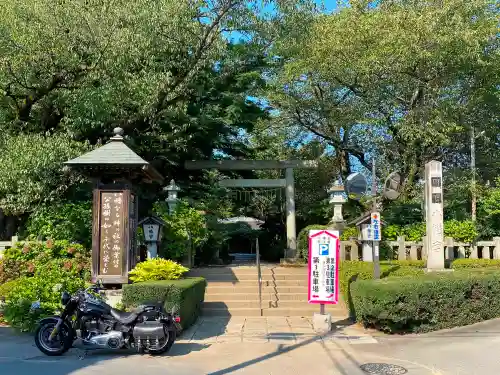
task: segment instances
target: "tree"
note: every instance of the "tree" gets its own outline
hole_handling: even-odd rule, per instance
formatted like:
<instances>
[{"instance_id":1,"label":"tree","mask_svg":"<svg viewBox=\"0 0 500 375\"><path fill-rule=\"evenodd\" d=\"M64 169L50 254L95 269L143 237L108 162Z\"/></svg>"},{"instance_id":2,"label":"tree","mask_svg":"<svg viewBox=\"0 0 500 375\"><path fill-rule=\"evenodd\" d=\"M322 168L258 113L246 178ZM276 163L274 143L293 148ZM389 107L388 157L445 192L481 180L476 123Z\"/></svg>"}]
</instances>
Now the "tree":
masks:
<instances>
[{"instance_id":1,"label":"tree","mask_svg":"<svg viewBox=\"0 0 500 375\"><path fill-rule=\"evenodd\" d=\"M281 49L276 52L284 61L283 72L276 74L275 85L276 91L271 98L272 102L284 115L287 122L323 139L335 148L343 176L350 172L350 155L366 168L371 168L370 156L376 154L382 175L390 169L399 169L406 181L405 197L416 193L411 191L422 172L425 162L433 158L441 158L444 152L453 149L456 136L470 128L471 120L477 116L492 125L499 123L497 117L486 119L485 115L494 104L485 105L486 101L498 103L498 83L497 14L496 3L487 0L415 1L382 0L374 4L368 1L350 1L350 6L330 15L320 15L315 18L307 31L280 44Z\"/></svg>"},{"instance_id":2,"label":"tree","mask_svg":"<svg viewBox=\"0 0 500 375\"><path fill-rule=\"evenodd\" d=\"M190 182L204 182L204 174L187 172L183 168L184 160L210 158L216 149L232 155L244 155L248 150L236 139L240 129L250 129L256 120L266 116L266 112L246 98L263 83L260 72L264 65L263 46L259 40L247 42L228 42L223 34L236 30L251 34L263 20L253 14L254 3L232 0L204 1L142 0L138 1L80 0L13 0L0 9L0 127L12 142L23 142L30 137L43 140L59 157L50 159L50 170L58 171L62 162L75 155L87 148L86 142L96 146L107 141L114 126L124 127L127 140L139 154L149 161L168 179L175 177L184 188ZM11 207L5 198L0 201L0 208L18 213L31 210L39 195L32 195L33 202L23 202L21 207ZM156 185L149 188L142 186L146 200L144 207L146 211L162 190ZM44 189L50 186L66 185L62 174L56 173ZM67 199L61 193L66 189L55 189L51 198ZM0 181L0 186L9 186L14 178ZM14 170L11 176L20 176L26 171Z\"/></svg>"}]
</instances>

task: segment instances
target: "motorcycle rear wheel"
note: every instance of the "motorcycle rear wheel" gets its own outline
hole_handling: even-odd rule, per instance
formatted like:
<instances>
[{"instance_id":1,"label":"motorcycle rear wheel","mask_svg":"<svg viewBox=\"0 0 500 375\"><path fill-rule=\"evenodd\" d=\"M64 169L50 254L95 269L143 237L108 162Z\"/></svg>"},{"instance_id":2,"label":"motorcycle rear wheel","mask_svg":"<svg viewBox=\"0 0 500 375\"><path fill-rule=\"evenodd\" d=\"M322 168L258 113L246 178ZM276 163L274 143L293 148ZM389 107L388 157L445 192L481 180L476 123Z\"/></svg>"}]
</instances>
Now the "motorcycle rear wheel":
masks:
<instances>
[{"instance_id":1,"label":"motorcycle rear wheel","mask_svg":"<svg viewBox=\"0 0 500 375\"><path fill-rule=\"evenodd\" d=\"M148 354L153 355L158 355L166 353L170 350L174 343L176 339L176 332L174 331L169 331L165 328L165 334L169 336L168 337L165 343L161 348L157 349L150 349L148 350Z\"/></svg>"},{"instance_id":2,"label":"motorcycle rear wheel","mask_svg":"<svg viewBox=\"0 0 500 375\"><path fill-rule=\"evenodd\" d=\"M48 322L38 326L35 332L35 344L39 350L48 356L59 356L63 354L69 350L72 346L73 342L72 336L66 325L62 324L56 337L51 343L48 339L50 335L56 324L55 322Z\"/></svg>"}]
</instances>

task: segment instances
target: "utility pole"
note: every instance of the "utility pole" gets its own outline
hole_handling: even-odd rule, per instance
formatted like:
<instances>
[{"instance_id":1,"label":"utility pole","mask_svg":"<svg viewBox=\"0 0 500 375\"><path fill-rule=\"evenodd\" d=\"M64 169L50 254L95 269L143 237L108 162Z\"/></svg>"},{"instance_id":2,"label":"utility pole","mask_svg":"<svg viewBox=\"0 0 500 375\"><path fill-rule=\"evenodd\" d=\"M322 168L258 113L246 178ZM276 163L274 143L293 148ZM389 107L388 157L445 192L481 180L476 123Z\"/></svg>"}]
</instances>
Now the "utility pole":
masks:
<instances>
[{"instance_id":1,"label":"utility pole","mask_svg":"<svg viewBox=\"0 0 500 375\"><path fill-rule=\"evenodd\" d=\"M474 223L476 220L476 208L477 204L476 187L476 163L475 146L475 142L476 138L474 124L471 128L471 132L470 155L470 165L472 177L471 184L471 218Z\"/></svg>"},{"instance_id":2,"label":"utility pole","mask_svg":"<svg viewBox=\"0 0 500 375\"><path fill-rule=\"evenodd\" d=\"M380 279L380 273L379 250L379 246L378 241L372 240L372 254L374 266L374 279ZM372 204L372 213L377 212L377 192L376 169L376 161L374 155L372 162L372 197L373 201ZM372 231L373 233L373 228Z\"/></svg>"}]
</instances>

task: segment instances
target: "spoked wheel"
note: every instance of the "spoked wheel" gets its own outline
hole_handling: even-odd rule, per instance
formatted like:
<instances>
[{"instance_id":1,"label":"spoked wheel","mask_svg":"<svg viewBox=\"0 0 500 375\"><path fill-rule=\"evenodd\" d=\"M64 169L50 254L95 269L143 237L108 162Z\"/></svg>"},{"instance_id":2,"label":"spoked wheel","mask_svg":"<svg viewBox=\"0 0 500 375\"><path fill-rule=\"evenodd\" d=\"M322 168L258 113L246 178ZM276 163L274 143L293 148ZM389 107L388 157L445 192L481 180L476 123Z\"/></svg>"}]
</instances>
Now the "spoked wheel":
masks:
<instances>
[{"instance_id":1,"label":"spoked wheel","mask_svg":"<svg viewBox=\"0 0 500 375\"><path fill-rule=\"evenodd\" d=\"M165 328L164 326L165 336L165 337L160 344L159 348L155 349L150 349L149 348L148 353L152 355L157 355L167 353L171 348L175 341L176 337L176 332L174 331L169 331L166 326Z\"/></svg>"},{"instance_id":2,"label":"spoked wheel","mask_svg":"<svg viewBox=\"0 0 500 375\"><path fill-rule=\"evenodd\" d=\"M63 354L71 348L72 344L72 338L65 324L62 324L58 332L54 338L50 341L50 336L52 332L56 325L56 322L49 322L38 326L35 332L35 343L39 350L45 354L49 356L59 356Z\"/></svg>"}]
</instances>

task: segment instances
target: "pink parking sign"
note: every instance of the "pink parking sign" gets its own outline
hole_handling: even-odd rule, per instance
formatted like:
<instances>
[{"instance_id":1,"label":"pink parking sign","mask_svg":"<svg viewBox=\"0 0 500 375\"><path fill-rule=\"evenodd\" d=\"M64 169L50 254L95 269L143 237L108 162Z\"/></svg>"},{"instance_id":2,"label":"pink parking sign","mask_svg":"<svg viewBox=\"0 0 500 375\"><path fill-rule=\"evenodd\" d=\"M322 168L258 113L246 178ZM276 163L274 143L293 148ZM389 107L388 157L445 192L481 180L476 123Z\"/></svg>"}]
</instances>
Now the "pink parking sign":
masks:
<instances>
[{"instance_id":1,"label":"pink parking sign","mask_svg":"<svg viewBox=\"0 0 500 375\"><path fill-rule=\"evenodd\" d=\"M308 302L318 304L337 304L339 295L338 266L338 261L340 249L339 232L332 230L310 230L309 235L308 290Z\"/></svg>"}]
</instances>

